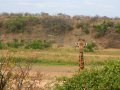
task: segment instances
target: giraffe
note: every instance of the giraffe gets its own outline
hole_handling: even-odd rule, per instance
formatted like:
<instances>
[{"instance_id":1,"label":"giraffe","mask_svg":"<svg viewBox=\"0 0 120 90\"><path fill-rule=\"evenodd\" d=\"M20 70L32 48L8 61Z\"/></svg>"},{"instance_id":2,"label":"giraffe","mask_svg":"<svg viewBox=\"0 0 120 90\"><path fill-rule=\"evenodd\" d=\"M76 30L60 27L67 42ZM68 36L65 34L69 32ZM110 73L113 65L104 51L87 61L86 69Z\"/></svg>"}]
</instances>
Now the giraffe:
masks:
<instances>
[{"instance_id":1,"label":"giraffe","mask_svg":"<svg viewBox=\"0 0 120 90\"><path fill-rule=\"evenodd\" d=\"M79 48L79 71L84 69L84 59L83 50L85 46L86 45L88 44L86 44L84 39L79 39L77 45Z\"/></svg>"}]
</instances>

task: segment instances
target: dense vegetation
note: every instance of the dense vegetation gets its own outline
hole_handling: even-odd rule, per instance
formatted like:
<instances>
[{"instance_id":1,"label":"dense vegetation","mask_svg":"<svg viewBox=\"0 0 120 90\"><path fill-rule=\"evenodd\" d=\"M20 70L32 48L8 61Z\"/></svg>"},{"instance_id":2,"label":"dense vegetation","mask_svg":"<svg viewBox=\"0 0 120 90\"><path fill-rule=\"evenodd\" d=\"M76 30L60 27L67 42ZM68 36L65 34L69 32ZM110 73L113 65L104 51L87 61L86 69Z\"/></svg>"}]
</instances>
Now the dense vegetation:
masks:
<instances>
[{"instance_id":1,"label":"dense vegetation","mask_svg":"<svg viewBox=\"0 0 120 90\"><path fill-rule=\"evenodd\" d=\"M35 40L34 40L30 42L24 47L27 49L31 49L29 48L34 49L42 49L51 47L51 43L47 41Z\"/></svg>"},{"instance_id":2,"label":"dense vegetation","mask_svg":"<svg viewBox=\"0 0 120 90\"><path fill-rule=\"evenodd\" d=\"M45 41L39 40L25 41L24 40L12 39L14 40L6 43L2 43L4 42L0 41L0 49L6 49L11 48L15 48L18 49L16 48L30 49L43 49L51 47L52 43L48 41L44 40Z\"/></svg>"},{"instance_id":3,"label":"dense vegetation","mask_svg":"<svg viewBox=\"0 0 120 90\"><path fill-rule=\"evenodd\" d=\"M6 33L21 33L26 32L27 27L32 26L32 27L36 25L42 26L43 27L49 31L49 32L62 33L63 33L67 30L71 30L73 29L72 22L69 20L64 19L57 17L44 17L40 18L33 16L15 16L17 17L12 17L8 18L4 24L3 22L4 29L6 29Z\"/></svg>"},{"instance_id":4,"label":"dense vegetation","mask_svg":"<svg viewBox=\"0 0 120 90\"><path fill-rule=\"evenodd\" d=\"M72 30L73 29L72 22L70 20L66 20L56 17L50 17L46 18L42 18L41 20L41 23L43 27L48 29L49 33L50 31L53 32L54 32L58 34L63 33L65 33L66 30Z\"/></svg>"},{"instance_id":5,"label":"dense vegetation","mask_svg":"<svg viewBox=\"0 0 120 90\"><path fill-rule=\"evenodd\" d=\"M5 23L6 29L7 27L7 32L8 32L11 33L9 32L19 33L23 32L25 28L25 19L21 17L16 17L18 18L11 18Z\"/></svg>"},{"instance_id":6,"label":"dense vegetation","mask_svg":"<svg viewBox=\"0 0 120 90\"><path fill-rule=\"evenodd\" d=\"M82 23L84 22L76 24L76 26L79 30L80 27L83 31L84 32L87 34L89 34L89 24L87 23Z\"/></svg>"},{"instance_id":7,"label":"dense vegetation","mask_svg":"<svg viewBox=\"0 0 120 90\"><path fill-rule=\"evenodd\" d=\"M96 36L97 38L103 36L104 36L107 31L108 30L113 27L114 27L114 24L113 23L109 21L110 22L104 22L101 24L93 26L95 30L96 34Z\"/></svg>"},{"instance_id":8,"label":"dense vegetation","mask_svg":"<svg viewBox=\"0 0 120 90\"><path fill-rule=\"evenodd\" d=\"M100 70L100 68L98 69L85 70L76 75L69 79L70 78L63 78L63 82L62 80L63 84L61 85L57 84L56 89L54 90L85 90L83 89L88 90L119 90L120 88L120 75L119 77L120 73L120 62L119 60L117 61L112 61L106 62L106 63L103 68L102 66Z\"/></svg>"},{"instance_id":9,"label":"dense vegetation","mask_svg":"<svg viewBox=\"0 0 120 90\"><path fill-rule=\"evenodd\" d=\"M22 34L28 41L29 37L31 39L35 39L41 38L41 40L48 40L46 39L53 41L53 42L64 43L64 38L65 40L66 36L68 37L67 40L70 40L66 42L74 42L74 39L79 37L81 38L85 36L89 36L90 38L87 40L90 41L90 39L95 40L95 41L101 39L101 38L105 38L104 42L99 42L103 44L101 46L107 47L107 46L109 47L111 43L115 43L115 45L111 45L110 49L111 48L113 47L120 48L119 43L120 45L120 41L118 40L120 37L120 18L113 18L96 16L92 17L86 16L74 16L72 17L68 15L62 14L52 15L52 16L47 13L36 14L22 13L15 14L13 13L7 14L9 13L4 13L0 15L0 40L3 38L2 35L6 35L6 38L4 39L8 40L11 33L12 35L13 33L12 40L16 36L20 34ZM114 38L115 37L117 38L113 41L115 42L109 41L113 39L110 38ZM31 38L31 35L33 35L33 37ZM70 39L69 36L66 35L70 35ZM16 38L19 39L20 37Z\"/></svg>"},{"instance_id":10,"label":"dense vegetation","mask_svg":"<svg viewBox=\"0 0 120 90\"><path fill-rule=\"evenodd\" d=\"M71 50L67 49L62 50L62 48L57 48L57 50L54 48L49 48L51 47L53 42L50 41L49 36L55 36L54 39L59 38L55 41L59 43L64 41L63 39L65 34L68 34L68 38L73 35L77 37L77 39L83 35L86 35L87 37L90 36L95 39L91 39L91 41L87 41L88 43L86 47L84 49L85 52L92 52L91 56L87 55L84 59L89 61L85 61L85 68L90 66L90 69L84 70L79 73L71 78L64 78L56 85L55 89L58 90L113 90L119 90L120 88L120 60L117 60L120 52L115 50L112 54L111 51L108 56L111 56L115 54L116 56L111 58L115 58L115 60L114 61L104 62L100 60L104 60L109 59L112 57L107 57L99 58L98 54L100 54L100 56L104 55L106 51L102 54L99 52L94 51L94 47L97 47L96 41L94 44L92 41L99 39L106 36L106 37L110 38L112 42L112 44L111 45L111 41L109 45L113 46L113 41L117 40L118 45L119 45L120 33L120 18L97 17L79 16L74 16L72 17L67 15L61 14L57 14L59 15L52 16L48 14L31 14L27 13L23 14L12 14L4 13L0 15L0 51L11 55L4 55L3 58L1 53L0 60L0 90L2 90L6 89L11 90L13 89L12 85L14 84L16 86L16 90L20 90L24 89L27 90L31 89L36 90L34 89L36 82L36 80L39 79L41 83L41 76L36 75L35 77L28 78L32 80L31 78L37 78L32 81L33 83L31 84L32 88L30 86L29 81L27 76L29 76L29 71L31 67L28 65L24 67L24 64L34 64L57 65L73 65L77 66L78 65L78 61L76 57L76 55L79 53L75 50ZM66 41L67 43L72 42L73 37ZM35 51L33 50L24 50L27 49L35 49ZM39 38L40 35L44 37L45 38ZM16 83L11 83L14 79ZM111 39L112 35L116 38ZM28 83L27 86L29 88L26 88L26 83ZM90 57L94 55L94 54L97 56L92 57ZM26 40L24 36L28 37L27 38ZM91 67L95 67L92 70ZM36 51L36 49L38 50L40 51ZM19 68L16 70L14 69ZM21 35L21 37L18 36ZM34 34L33 36L31 35ZM34 52L29 52L32 51Z\"/></svg>"},{"instance_id":11,"label":"dense vegetation","mask_svg":"<svg viewBox=\"0 0 120 90\"><path fill-rule=\"evenodd\" d=\"M120 33L120 24L119 24L115 26L117 32Z\"/></svg>"},{"instance_id":12,"label":"dense vegetation","mask_svg":"<svg viewBox=\"0 0 120 90\"><path fill-rule=\"evenodd\" d=\"M109 28L113 28L117 32L119 33L120 29L119 31L120 22L116 20L119 20L119 18L115 19L117 18L111 18L113 19L106 17L96 17L80 16L75 16L71 17L67 15L61 14L59 14L55 16L50 16L48 13L46 16L46 13L40 14L12 14L4 13L0 15L0 17L1 17L5 16L4 17L8 19L1 19L0 22L0 28L2 28L6 29L7 33L9 32L10 34L10 32L15 33L19 33L24 32L27 28L29 26L41 25L42 26L46 29L51 30L54 32L58 33L63 32L67 30L71 30L75 28L75 27L79 29L80 28L87 34L89 34L90 31L89 31L92 26L93 28L96 32L97 37L99 37L105 34L105 33ZM75 22L73 21L74 19L75 21Z\"/></svg>"},{"instance_id":13,"label":"dense vegetation","mask_svg":"<svg viewBox=\"0 0 120 90\"><path fill-rule=\"evenodd\" d=\"M94 52L94 48L96 45L95 44L91 42L92 43L89 43L85 46L84 51L87 52Z\"/></svg>"}]
</instances>

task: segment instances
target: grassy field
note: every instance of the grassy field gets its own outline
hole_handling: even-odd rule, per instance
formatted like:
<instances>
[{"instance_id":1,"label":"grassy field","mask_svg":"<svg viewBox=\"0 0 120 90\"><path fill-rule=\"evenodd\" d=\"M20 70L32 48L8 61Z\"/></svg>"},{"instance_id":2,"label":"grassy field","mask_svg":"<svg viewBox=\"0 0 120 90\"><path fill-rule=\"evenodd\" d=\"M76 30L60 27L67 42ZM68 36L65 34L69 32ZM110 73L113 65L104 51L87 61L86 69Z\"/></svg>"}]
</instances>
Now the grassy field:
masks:
<instances>
[{"instance_id":1,"label":"grassy field","mask_svg":"<svg viewBox=\"0 0 120 90\"><path fill-rule=\"evenodd\" d=\"M11 60L15 60L16 62L20 62L22 63L30 61L32 64L39 65L63 65L76 66L78 65L78 61L79 51L78 49L70 48L53 48L55 49L51 48L53 49L39 50L32 50L18 49L2 50L0 51L1 55L0 53L0 58L3 59L5 59L2 57L7 57L7 59ZM118 49L108 49L104 50L104 49L102 50L97 50L94 52L84 52L84 55L85 65L93 65L91 66L101 65L105 62L103 61L112 60L120 60L120 50Z\"/></svg>"},{"instance_id":2,"label":"grassy field","mask_svg":"<svg viewBox=\"0 0 120 90\"><path fill-rule=\"evenodd\" d=\"M79 55L79 51L78 49L70 48L48 48L50 49L38 50L34 50L28 49L30 50L22 49L14 49L4 50L0 50L0 60L12 61L13 64L17 62L24 66L27 63L32 63L32 66L30 71L29 74L34 76L36 74L34 73L40 72L40 78L42 74L42 82L39 84L45 88L45 85L49 84L49 87L51 87L50 85L55 85L56 81L56 78L68 77L69 78L75 75L76 74L78 74L78 69L79 69L78 65ZM85 70L89 71L95 69L101 70L104 66L106 62L106 61L110 61L110 62L114 60L119 61L120 61L120 50L118 49L106 49L101 50L97 50L93 52L84 52ZM49 89L46 90L53 90L53 88ZM37 76L37 80L39 79ZM13 71L14 73L14 70Z\"/></svg>"}]
</instances>

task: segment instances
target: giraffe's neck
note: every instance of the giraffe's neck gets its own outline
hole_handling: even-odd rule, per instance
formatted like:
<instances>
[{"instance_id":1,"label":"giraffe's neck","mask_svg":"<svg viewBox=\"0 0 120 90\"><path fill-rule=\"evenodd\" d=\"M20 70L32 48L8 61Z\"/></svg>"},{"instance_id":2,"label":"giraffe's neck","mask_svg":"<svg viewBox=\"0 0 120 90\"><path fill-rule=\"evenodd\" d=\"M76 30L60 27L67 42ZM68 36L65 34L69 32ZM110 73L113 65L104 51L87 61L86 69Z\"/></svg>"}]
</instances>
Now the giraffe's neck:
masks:
<instances>
[{"instance_id":1,"label":"giraffe's neck","mask_svg":"<svg viewBox=\"0 0 120 90\"><path fill-rule=\"evenodd\" d=\"M81 70L84 68L84 62L83 51L81 51L79 55L79 66Z\"/></svg>"}]
</instances>

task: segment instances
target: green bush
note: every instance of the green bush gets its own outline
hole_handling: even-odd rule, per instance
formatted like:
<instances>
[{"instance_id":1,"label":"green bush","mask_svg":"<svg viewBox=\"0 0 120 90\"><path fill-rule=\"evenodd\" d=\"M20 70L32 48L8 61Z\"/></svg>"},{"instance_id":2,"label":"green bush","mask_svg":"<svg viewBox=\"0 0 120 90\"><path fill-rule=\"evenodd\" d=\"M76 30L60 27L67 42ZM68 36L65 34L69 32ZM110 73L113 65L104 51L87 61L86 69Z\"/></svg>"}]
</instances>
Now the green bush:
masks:
<instances>
[{"instance_id":1,"label":"green bush","mask_svg":"<svg viewBox=\"0 0 120 90\"><path fill-rule=\"evenodd\" d=\"M71 78L65 78L62 82L64 83L62 84L56 84L56 86L55 90L85 90L83 89L88 90L120 90L120 75L119 77L120 73L120 60L115 60L117 61L112 61L106 62L106 63L103 68L88 70L81 71L80 74L78 74L74 76Z\"/></svg>"},{"instance_id":2,"label":"green bush","mask_svg":"<svg viewBox=\"0 0 120 90\"><path fill-rule=\"evenodd\" d=\"M3 49L7 48L6 47L6 44L1 41L0 42L0 50Z\"/></svg>"},{"instance_id":3,"label":"green bush","mask_svg":"<svg viewBox=\"0 0 120 90\"><path fill-rule=\"evenodd\" d=\"M60 33L63 33L68 30L72 30L73 28L72 22L69 20L64 19L57 17L48 17L46 18L42 18L40 21L40 23L43 27L48 29L49 31L50 33L50 31L53 32L58 33L56 34Z\"/></svg>"},{"instance_id":4,"label":"green bush","mask_svg":"<svg viewBox=\"0 0 120 90\"><path fill-rule=\"evenodd\" d=\"M45 40L43 42L43 47L46 48L51 47L51 42L49 42Z\"/></svg>"},{"instance_id":5,"label":"green bush","mask_svg":"<svg viewBox=\"0 0 120 90\"><path fill-rule=\"evenodd\" d=\"M0 21L0 28L4 27L3 26L3 21Z\"/></svg>"},{"instance_id":6,"label":"green bush","mask_svg":"<svg viewBox=\"0 0 120 90\"><path fill-rule=\"evenodd\" d=\"M1 41L0 42L0 49L3 49L3 45Z\"/></svg>"},{"instance_id":7,"label":"green bush","mask_svg":"<svg viewBox=\"0 0 120 90\"><path fill-rule=\"evenodd\" d=\"M94 52L94 44L92 43L88 43L86 47L84 49L85 52Z\"/></svg>"},{"instance_id":8,"label":"green bush","mask_svg":"<svg viewBox=\"0 0 120 90\"><path fill-rule=\"evenodd\" d=\"M9 47L12 48L20 48L21 47L27 49L31 49L29 48L34 49L43 49L51 47L51 42L49 42L45 40L44 41L38 40L34 40L29 42L25 42L24 40L13 39L13 41L12 42L8 42L3 45L2 41L1 43L0 41L0 49L2 49L7 46L8 49Z\"/></svg>"},{"instance_id":9,"label":"green bush","mask_svg":"<svg viewBox=\"0 0 120 90\"><path fill-rule=\"evenodd\" d=\"M75 26L79 29L80 27L83 31L84 32L87 34L89 34L89 24L87 23L80 23Z\"/></svg>"},{"instance_id":10,"label":"green bush","mask_svg":"<svg viewBox=\"0 0 120 90\"><path fill-rule=\"evenodd\" d=\"M28 26L32 25L31 26L35 25L40 24L40 20L42 20L38 18L33 16L28 16L30 17L25 17L26 23L25 21L26 25L30 25Z\"/></svg>"},{"instance_id":11,"label":"green bush","mask_svg":"<svg viewBox=\"0 0 120 90\"><path fill-rule=\"evenodd\" d=\"M29 48L34 49L42 49L47 48L51 46L51 43L46 41L36 40L34 40L30 42L24 47L27 49L31 49Z\"/></svg>"},{"instance_id":12,"label":"green bush","mask_svg":"<svg viewBox=\"0 0 120 90\"><path fill-rule=\"evenodd\" d=\"M18 17L14 18L10 18L6 23L7 32L9 33L13 32L11 33L22 33L24 31L25 25L25 18L21 17Z\"/></svg>"},{"instance_id":13,"label":"green bush","mask_svg":"<svg viewBox=\"0 0 120 90\"><path fill-rule=\"evenodd\" d=\"M107 30L107 29L106 25L101 24L101 25L94 26L96 32L96 36L94 37L98 38L105 35L105 33Z\"/></svg>"},{"instance_id":14,"label":"green bush","mask_svg":"<svg viewBox=\"0 0 120 90\"><path fill-rule=\"evenodd\" d=\"M13 48L18 48L22 46L24 44L20 42L16 39L14 39L13 42L7 42L7 46Z\"/></svg>"},{"instance_id":15,"label":"green bush","mask_svg":"<svg viewBox=\"0 0 120 90\"><path fill-rule=\"evenodd\" d=\"M116 31L120 34L120 24L119 24L115 26Z\"/></svg>"},{"instance_id":16,"label":"green bush","mask_svg":"<svg viewBox=\"0 0 120 90\"><path fill-rule=\"evenodd\" d=\"M109 27L113 27L113 23L111 22L103 22L102 24L93 26L96 32L96 36L94 37L98 38L105 35L106 32Z\"/></svg>"}]
</instances>

